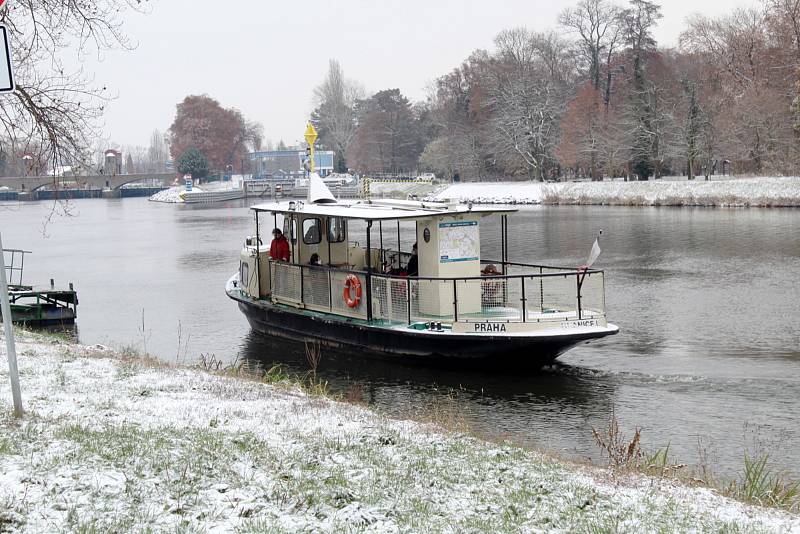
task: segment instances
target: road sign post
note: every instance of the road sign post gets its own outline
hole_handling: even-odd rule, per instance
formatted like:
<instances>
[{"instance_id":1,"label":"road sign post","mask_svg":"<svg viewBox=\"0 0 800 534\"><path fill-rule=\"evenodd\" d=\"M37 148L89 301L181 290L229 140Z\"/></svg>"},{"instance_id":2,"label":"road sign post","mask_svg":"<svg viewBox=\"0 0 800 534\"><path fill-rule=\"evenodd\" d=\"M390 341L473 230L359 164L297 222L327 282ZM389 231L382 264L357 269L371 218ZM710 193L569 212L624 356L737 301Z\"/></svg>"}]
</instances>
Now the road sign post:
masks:
<instances>
[{"instance_id":1,"label":"road sign post","mask_svg":"<svg viewBox=\"0 0 800 534\"><path fill-rule=\"evenodd\" d=\"M22 416L23 412L18 370L16 357L15 344L13 333L12 319L6 275L5 260L2 244L2 238L0 234L0 302L6 342L9 371L14 409L14 415L18 417Z\"/></svg>"},{"instance_id":2,"label":"road sign post","mask_svg":"<svg viewBox=\"0 0 800 534\"><path fill-rule=\"evenodd\" d=\"M9 33L5 25L0 24L0 93L6 93L13 92L15 88L12 64L11 50L9 40ZM0 0L0 10L3 9L4 2Z\"/></svg>"}]
</instances>

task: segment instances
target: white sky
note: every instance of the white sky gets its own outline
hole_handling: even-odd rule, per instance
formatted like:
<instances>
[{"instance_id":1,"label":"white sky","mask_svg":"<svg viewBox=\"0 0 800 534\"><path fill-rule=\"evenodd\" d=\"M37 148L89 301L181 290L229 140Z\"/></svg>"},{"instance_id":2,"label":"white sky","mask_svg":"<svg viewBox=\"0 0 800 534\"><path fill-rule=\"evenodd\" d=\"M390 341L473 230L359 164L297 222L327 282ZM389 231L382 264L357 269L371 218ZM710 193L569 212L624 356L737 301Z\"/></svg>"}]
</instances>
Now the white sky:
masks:
<instances>
[{"instance_id":1,"label":"white sky","mask_svg":"<svg viewBox=\"0 0 800 534\"><path fill-rule=\"evenodd\" d=\"M432 80L456 67L476 48L491 49L494 36L502 30L523 25L535 30L555 29L558 13L575 2L559 0L394 0L310 0L303 2L268 2L260 0L154 0L149 15L127 15L125 29L138 46L133 52L109 52L99 63L92 57L87 68L96 72L96 81L107 85L119 95L107 108L105 128L110 139L120 144L147 145L153 129L166 130L174 119L175 105L189 94L209 94L224 106L239 108L247 118L263 123L267 139L292 143L300 140L311 108L312 90L324 77L330 57L339 60L347 77L360 81L369 92L396 87L412 100L423 99ZM663 18L655 33L661 46L674 46L687 16L697 11L712 17L730 12L736 6L754 6L758 0L662 0Z\"/></svg>"}]
</instances>

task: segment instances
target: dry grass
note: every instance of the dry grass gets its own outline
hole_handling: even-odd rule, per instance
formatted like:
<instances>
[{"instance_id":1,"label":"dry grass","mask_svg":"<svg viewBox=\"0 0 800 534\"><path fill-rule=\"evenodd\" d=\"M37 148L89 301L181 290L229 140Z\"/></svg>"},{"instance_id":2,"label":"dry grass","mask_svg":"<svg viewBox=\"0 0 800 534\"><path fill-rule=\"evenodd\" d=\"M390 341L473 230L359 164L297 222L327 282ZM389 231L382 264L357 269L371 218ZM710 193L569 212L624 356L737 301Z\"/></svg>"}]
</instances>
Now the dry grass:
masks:
<instances>
[{"instance_id":1,"label":"dry grass","mask_svg":"<svg viewBox=\"0 0 800 534\"><path fill-rule=\"evenodd\" d=\"M608 460L608 465L613 468L630 468L639 465L644 456L640 446L641 432L640 427L635 427L632 435L629 439L621 432L618 420L613 410L606 427L602 429L592 428L592 434L601 452Z\"/></svg>"},{"instance_id":2,"label":"dry grass","mask_svg":"<svg viewBox=\"0 0 800 534\"><path fill-rule=\"evenodd\" d=\"M641 447L641 427L634 427L631 437L625 436L620 429L619 422L613 409L605 428L599 429L592 427L592 434L598 447L603 455L607 460L608 465L614 472L641 472L651 476L661 477L682 478L678 476L687 465L672 463L669 457L669 445L652 453L648 453ZM691 482L698 482L695 478Z\"/></svg>"}]
</instances>

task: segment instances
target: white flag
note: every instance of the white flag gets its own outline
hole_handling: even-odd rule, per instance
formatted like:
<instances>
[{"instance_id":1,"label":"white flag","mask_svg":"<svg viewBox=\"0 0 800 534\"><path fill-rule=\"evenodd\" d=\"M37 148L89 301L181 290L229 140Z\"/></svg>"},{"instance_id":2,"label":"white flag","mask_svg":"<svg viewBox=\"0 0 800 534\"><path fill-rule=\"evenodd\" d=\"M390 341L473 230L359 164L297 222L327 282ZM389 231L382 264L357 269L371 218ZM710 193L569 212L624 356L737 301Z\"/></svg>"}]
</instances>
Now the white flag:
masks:
<instances>
[{"instance_id":1,"label":"white flag","mask_svg":"<svg viewBox=\"0 0 800 534\"><path fill-rule=\"evenodd\" d=\"M595 240L592 247L589 258L585 266L586 269L590 268L596 260L597 260L601 253L601 249L599 243L599 235ZM602 231L599 233L602 234Z\"/></svg>"}]
</instances>

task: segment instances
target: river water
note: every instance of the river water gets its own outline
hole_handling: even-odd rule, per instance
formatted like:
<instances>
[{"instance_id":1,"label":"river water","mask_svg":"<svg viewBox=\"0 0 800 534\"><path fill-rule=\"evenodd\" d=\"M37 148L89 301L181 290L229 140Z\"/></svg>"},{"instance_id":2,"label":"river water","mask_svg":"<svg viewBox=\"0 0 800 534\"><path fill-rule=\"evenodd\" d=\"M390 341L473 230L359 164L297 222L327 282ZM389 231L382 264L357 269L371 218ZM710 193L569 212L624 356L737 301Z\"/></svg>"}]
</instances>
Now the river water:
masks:
<instances>
[{"instance_id":1,"label":"river water","mask_svg":"<svg viewBox=\"0 0 800 534\"><path fill-rule=\"evenodd\" d=\"M412 413L453 414L483 434L545 448L573 458L600 458L590 429L604 427L612 411L627 435L634 426L641 427L643 444L650 449L667 446L677 462L709 466L717 476L734 476L742 471L744 451L769 453L771 466L800 477L800 214L799 210L607 207L561 207L526 207L510 218L510 260L575 266L586 260L595 232L603 228L602 255L596 266L606 271L606 298L609 321L621 326L619 335L575 348L560 358L560 365L537 373L466 371L422 368L325 351L318 373L332 388L363 400L394 416ZM170 205L130 199L0 204L0 229L5 247L33 250L24 267L27 283L73 282L79 293L78 330L80 341L144 350L168 361L194 362L203 354L223 360L250 359L268 367L274 361L299 374L308 369L301 346L253 335L236 305L223 294L224 281L237 269L238 250L254 224L245 200L210 206ZM484 256L499 257L499 222L486 219L483 226Z\"/></svg>"}]
</instances>

